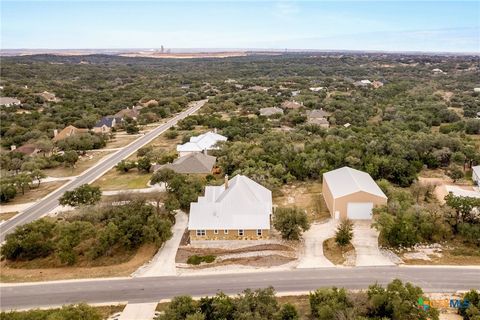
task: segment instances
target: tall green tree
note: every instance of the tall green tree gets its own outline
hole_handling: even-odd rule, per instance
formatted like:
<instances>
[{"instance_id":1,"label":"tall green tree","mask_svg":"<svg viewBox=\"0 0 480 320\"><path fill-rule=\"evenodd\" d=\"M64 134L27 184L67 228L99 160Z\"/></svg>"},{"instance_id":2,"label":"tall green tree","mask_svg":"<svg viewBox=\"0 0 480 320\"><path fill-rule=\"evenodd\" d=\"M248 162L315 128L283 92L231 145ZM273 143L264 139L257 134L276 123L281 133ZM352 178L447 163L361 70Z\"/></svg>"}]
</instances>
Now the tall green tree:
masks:
<instances>
[{"instance_id":1,"label":"tall green tree","mask_svg":"<svg viewBox=\"0 0 480 320\"><path fill-rule=\"evenodd\" d=\"M282 234L282 238L290 240L299 240L302 232L306 231L310 228L310 224L307 216L304 210L294 207L296 208L277 208L273 216L273 224L275 228Z\"/></svg>"},{"instance_id":2,"label":"tall green tree","mask_svg":"<svg viewBox=\"0 0 480 320\"><path fill-rule=\"evenodd\" d=\"M93 205L99 202L101 198L102 193L100 187L92 186L88 184L84 184L71 191L66 191L59 200L59 204L66 206L66 205L76 207L83 205Z\"/></svg>"}]
</instances>

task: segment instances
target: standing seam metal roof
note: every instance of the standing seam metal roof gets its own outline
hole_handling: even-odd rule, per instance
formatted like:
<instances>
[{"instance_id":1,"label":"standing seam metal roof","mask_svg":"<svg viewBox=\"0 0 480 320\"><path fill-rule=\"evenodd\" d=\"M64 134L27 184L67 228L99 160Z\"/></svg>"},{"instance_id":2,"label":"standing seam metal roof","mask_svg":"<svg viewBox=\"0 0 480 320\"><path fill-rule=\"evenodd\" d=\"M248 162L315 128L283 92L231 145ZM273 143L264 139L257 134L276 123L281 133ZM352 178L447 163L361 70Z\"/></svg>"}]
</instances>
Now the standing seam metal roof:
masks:
<instances>
[{"instance_id":1,"label":"standing seam metal roof","mask_svg":"<svg viewBox=\"0 0 480 320\"><path fill-rule=\"evenodd\" d=\"M323 174L323 180L326 181L329 188L332 194L333 198L337 198L361 191L385 198L387 197L368 173L347 167L343 167Z\"/></svg>"}]
</instances>

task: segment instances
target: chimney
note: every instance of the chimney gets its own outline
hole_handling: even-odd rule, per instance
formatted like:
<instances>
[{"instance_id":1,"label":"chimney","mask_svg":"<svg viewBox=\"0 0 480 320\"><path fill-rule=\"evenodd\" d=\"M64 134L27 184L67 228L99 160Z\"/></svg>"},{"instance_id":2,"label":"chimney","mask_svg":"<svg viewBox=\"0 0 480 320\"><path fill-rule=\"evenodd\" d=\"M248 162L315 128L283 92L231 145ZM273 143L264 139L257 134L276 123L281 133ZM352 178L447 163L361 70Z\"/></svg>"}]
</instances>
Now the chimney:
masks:
<instances>
[{"instance_id":1,"label":"chimney","mask_svg":"<svg viewBox=\"0 0 480 320\"><path fill-rule=\"evenodd\" d=\"M228 176L226 173L224 180L225 178L225 181L224 186L225 184L225 189L229 188L228 187Z\"/></svg>"},{"instance_id":2,"label":"chimney","mask_svg":"<svg viewBox=\"0 0 480 320\"><path fill-rule=\"evenodd\" d=\"M58 129L54 129L53 132L55 138L58 134Z\"/></svg>"},{"instance_id":3,"label":"chimney","mask_svg":"<svg viewBox=\"0 0 480 320\"><path fill-rule=\"evenodd\" d=\"M10 151L16 150L16 146L15 145L11 145L10 149L12 150Z\"/></svg>"}]
</instances>

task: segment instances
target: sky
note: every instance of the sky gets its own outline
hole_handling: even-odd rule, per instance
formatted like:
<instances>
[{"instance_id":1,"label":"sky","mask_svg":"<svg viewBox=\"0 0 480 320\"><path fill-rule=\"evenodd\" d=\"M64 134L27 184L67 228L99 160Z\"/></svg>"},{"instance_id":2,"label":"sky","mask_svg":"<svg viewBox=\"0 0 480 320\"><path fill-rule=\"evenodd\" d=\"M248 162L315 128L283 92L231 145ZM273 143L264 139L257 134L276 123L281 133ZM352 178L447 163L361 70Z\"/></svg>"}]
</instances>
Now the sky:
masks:
<instances>
[{"instance_id":1,"label":"sky","mask_svg":"<svg viewBox=\"0 0 480 320\"><path fill-rule=\"evenodd\" d=\"M226 48L346 50L416 51L435 52L480 52L480 1L341 1L266 1L80 1L41 1L1 0L1 39L0 44L2 49L32 49L159 48L162 44L166 48Z\"/></svg>"}]
</instances>

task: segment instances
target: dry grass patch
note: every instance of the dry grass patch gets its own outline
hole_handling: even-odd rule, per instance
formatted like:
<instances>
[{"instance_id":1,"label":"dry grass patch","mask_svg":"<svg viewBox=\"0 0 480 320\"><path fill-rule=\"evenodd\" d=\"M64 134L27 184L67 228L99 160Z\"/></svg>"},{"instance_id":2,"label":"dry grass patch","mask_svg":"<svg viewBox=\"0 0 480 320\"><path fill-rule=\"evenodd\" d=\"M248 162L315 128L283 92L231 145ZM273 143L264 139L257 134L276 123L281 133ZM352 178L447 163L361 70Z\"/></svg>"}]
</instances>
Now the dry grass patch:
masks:
<instances>
[{"instance_id":1,"label":"dry grass patch","mask_svg":"<svg viewBox=\"0 0 480 320\"><path fill-rule=\"evenodd\" d=\"M98 186L103 190L121 190L134 189L147 188L147 185L151 177L151 173L141 173L134 169L127 173L121 173L117 171L114 167L104 175L95 181L92 185Z\"/></svg>"},{"instance_id":2,"label":"dry grass patch","mask_svg":"<svg viewBox=\"0 0 480 320\"><path fill-rule=\"evenodd\" d=\"M19 213L17 212L7 212L3 213L0 213L0 221L6 221L10 219L17 214Z\"/></svg>"},{"instance_id":3,"label":"dry grass patch","mask_svg":"<svg viewBox=\"0 0 480 320\"><path fill-rule=\"evenodd\" d=\"M62 177L75 176L80 174L91 167L97 163L102 159L107 156L114 152L111 151L94 151L80 157L74 168L64 167L62 165L56 168L48 169L44 170L45 174L52 177Z\"/></svg>"},{"instance_id":4,"label":"dry grass patch","mask_svg":"<svg viewBox=\"0 0 480 320\"><path fill-rule=\"evenodd\" d=\"M437 255L433 255L429 256L430 260L416 259L405 259L400 255L405 264L418 265L480 265L480 250L478 246L471 245L467 245L459 241L454 242L449 244L442 249L441 254Z\"/></svg>"},{"instance_id":5,"label":"dry grass patch","mask_svg":"<svg viewBox=\"0 0 480 320\"><path fill-rule=\"evenodd\" d=\"M294 206L306 210L310 220L313 221L322 221L331 217L322 195L322 184L315 181L310 181L308 182L301 182L283 186L281 189L276 192L273 201L274 204L280 207L292 207Z\"/></svg>"},{"instance_id":6,"label":"dry grass patch","mask_svg":"<svg viewBox=\"0 0 480 320\"><path fill-rule=\"evenodd\" d=\"M335 241L335 238L329 238L323 242L323 252L326 258L336 265L344 265L347 261L347 257L346 259L347 254L351 254L355 252L355 250L352 244L348 244L347 246L343 247L339 246Z\"/></svg>"},{"instance_id":7,"label":"dry grass patch","mask_svg":"<svg viewBox=\"0 0 480 320\"><path fill-rule=\"evenodd\" d=\"M126 146L135 140L139 138L138 136L128 136L120 135L122 136L118 136L113 139L108 141L106 147L105 146L106 149L115 148L125 147Z\"/></svg>"},{"instance_id":8,"label":"dry grass patch","mask_svg":"<svg viewBox=\"0 0 480 320\"><path fill-rule=\"evenodd\" d=\"M41 183L38 188L33 188L29 190L26 190L25 194L21 194L20 191L15 198L8 202L8 205L13 205L27 203L36 201L44 197L58 188L68 182L66 181L55 181L53 182L49 182Z\"/></svg>"},{"instance_id":9,"label":"dry grass patch","mask_svg":"<svg viewBox=\"0 0 480 320\"><path fill-rule=\"evenodd\" d=\"M53 268L44 267L55 263L49 259L39 259L29 262L10 262L2 261L0 265L0 280L3 282L20 282L43 281L90 278L128 276L153 257L157 251L157 246L150 244L140 247L136 252L128 253L122 256L108 257L100 259L93 263L98 264L103 263L102 267L97 265Z\"/></svg>"}]
</instances>

